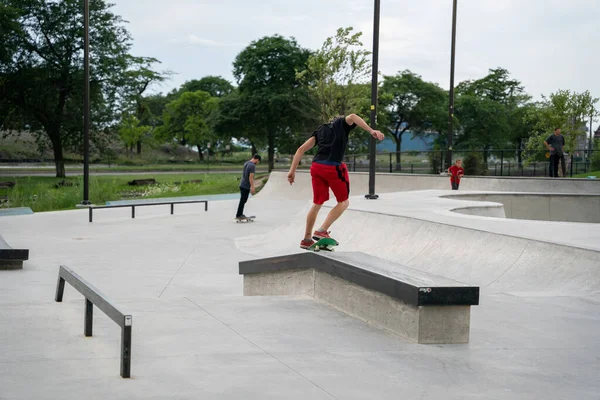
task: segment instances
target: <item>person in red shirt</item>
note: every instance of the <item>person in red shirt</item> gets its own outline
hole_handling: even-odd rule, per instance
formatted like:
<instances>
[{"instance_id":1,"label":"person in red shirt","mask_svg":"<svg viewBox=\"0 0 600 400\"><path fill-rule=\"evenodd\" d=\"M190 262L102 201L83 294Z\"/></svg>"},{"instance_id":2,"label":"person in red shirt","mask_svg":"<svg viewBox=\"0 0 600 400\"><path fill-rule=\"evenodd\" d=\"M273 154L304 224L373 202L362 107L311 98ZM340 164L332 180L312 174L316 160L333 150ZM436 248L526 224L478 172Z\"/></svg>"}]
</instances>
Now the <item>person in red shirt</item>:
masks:
<instances>
[{"instance_id":1,"label":"person in red shirt","mask_svg":"<svg viewBox=\"0 0 600 400\"><path fill-rule=\"evenodd\" d=\"M450 174L450 179L452 190L458 190L461 178L464 176L464 170L462 167L462 159L458 159L454 162L456 163L448 169L448 173Z\"/></svg>"}]
</instances>

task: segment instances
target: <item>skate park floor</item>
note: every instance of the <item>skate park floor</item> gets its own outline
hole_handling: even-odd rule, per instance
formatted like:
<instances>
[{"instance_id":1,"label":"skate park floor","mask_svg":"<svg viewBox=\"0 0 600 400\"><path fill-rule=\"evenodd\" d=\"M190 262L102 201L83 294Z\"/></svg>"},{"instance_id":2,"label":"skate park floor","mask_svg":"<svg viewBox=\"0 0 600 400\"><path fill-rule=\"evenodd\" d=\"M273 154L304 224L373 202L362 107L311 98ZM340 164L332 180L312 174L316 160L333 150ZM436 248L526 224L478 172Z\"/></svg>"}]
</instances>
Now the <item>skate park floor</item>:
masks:
<instances>
[{"instance_id":1,"label":"skate park floor","mask_svg":"<svg viewBox=\"0 0 600 400\"><path fill-rule=\"evenodd\" d=\"M442 397L452 399L600 399L600 282L600 254L597 224L513 220L474 215L462 215L449 211L459 201L439 197L453 194L433 185L426 191L399 193L383 187L378 203L360 202L360 188L331 234L341 241L339 251L359 249L418 268L444 272L450 278L481 286L480 306L472 307L470 343L463 345L419 345L343 313L313 298L300 296L243 297L238 261L298 252L305 212L310 205L305 177L294 188L285 187L282 174L273 174L264 190L246 204L246 214L258 215L255 222L238 224L233 219L238 200L211 201L207 212L198 204L178 205L171 216L167 206L142 207L131 220L129 208L99 210L89 224L86 209L0 217L0 233L13 248L30 248L30 258L19 271L0 271L0 399L211 399L381 399ZM131 379L119 377L120 329L98 309L94 313L94 337L83 336L84 297L67 284L62 304L54 301L59 264L69 266L133 316ZM324 219L327 206L318 217Z\"/></svg>"}]
</instances>

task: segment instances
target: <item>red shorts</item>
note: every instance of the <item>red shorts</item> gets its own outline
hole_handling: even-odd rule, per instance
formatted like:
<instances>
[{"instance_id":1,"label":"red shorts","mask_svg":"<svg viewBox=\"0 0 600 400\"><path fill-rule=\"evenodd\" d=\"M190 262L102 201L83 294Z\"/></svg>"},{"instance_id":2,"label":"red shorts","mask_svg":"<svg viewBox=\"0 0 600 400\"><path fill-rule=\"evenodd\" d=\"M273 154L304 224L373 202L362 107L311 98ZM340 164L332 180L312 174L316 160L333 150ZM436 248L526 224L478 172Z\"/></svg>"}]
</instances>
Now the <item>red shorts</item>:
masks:
<instances>
[{"instance_id":1,"label":"red shorts","mask_svg":"<svg viewBox=\"0 0 600 400\"><path fill-rule=\"evenodd\" d=\"M329 199L329 189L331 188L338 202L342 202L348 199L350 187L349 180L349 176L346 164L337 165L330 165L313 162L310 169L312 179L313 195L313 200L314 204L322 204Z\"/></svg>"}]
</instances>

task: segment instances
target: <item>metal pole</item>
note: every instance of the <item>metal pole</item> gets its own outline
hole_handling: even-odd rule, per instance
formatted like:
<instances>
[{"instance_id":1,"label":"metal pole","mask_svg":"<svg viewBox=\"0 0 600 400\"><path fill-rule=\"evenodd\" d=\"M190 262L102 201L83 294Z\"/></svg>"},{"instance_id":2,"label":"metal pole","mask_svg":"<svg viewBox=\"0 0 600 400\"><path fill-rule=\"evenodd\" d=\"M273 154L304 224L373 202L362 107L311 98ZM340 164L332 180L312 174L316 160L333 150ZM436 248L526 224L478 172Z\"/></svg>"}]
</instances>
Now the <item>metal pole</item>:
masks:
<instances>
[{"instance_id":1,"label":"metal pole","mask_svg":"<svg viewBox=\"0 0 600 400\"><path fill-rule=\"evenodd\" d=\"M378 83L378 63L379 41L380 4L380 0L374 0L374 18L373 41L372 74L371 112L370 117L370 125L372 129L376 129L377 95L378 97L377 87ZM375 179L376 157L376 143L375 138L371 136L369 140L369 193L365 195L365 198L370 199L377 199L379 196L375 194Z\"/></svg>"},{"instance_id":2,"label":"metal pole","mask_svg":"<svg viewBox=\"0 0 600 400\"><path fill-rule=\"evenodd\" d=\"M87 205L92 204L89 200L89 139L90 109L89 86L89 82L90 78L89 73L89 0L84 0L84 100L84 116L83 139L84 152L83 191L83 199L82 204Z\"/></svg>"},{"instance_id":3,"label":"metal pole","mask_svg":"<svg viewBox=\"0 0 600 400\"><path fill-rule=\"evenodd\" d=\"M453 0L452 28L451 51L450 81L448 119L448 137L447 135L448 152L446 156L446 163L448 168L452 163L452 155L453 133L454 102L454 84L455 62L456 29L457 9L457 0Z\"/></svg>"},{"instance_id":4,"label":"metal pole","mask_svg":"<svg viewBox=\"0 0 600 400\"><path fill-rule=\"evenodd\" d=\"M89 300L86 297L85 302L85 308L84 331L84 336L89 337L93 336L93 303Z\"/></svg>"},{"instance_id":5,"label":"metal pole","mask_svg":"<svg viewBox=\"0 0 600 400\"><path fill-rule=\"evenodd\" d=\"M587 156L588 163L590 166L590 171L591 169L591 159L592 153L593 133L593 129L592 125L593 121L593 117L594 116L590 115L590 132L588 144L588 158Z\"/></svg>"}]
</instances>

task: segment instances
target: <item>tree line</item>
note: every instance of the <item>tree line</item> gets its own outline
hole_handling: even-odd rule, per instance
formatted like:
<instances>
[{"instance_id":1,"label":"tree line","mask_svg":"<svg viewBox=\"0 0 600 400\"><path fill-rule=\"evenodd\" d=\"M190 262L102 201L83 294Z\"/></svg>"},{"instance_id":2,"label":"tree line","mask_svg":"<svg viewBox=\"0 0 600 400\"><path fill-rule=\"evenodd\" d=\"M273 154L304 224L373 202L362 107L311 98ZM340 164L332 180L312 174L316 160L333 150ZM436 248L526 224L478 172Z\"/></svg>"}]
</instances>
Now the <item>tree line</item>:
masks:
<instances>
[{"instance_id":1,"label":"tree line","mask_svg":"<svg viewBox=\"0 0 600 400\"><path fill-rule=\"evenodd\" d=\"M150 142L175 143L196 148L200 159L206 151L224 150L235 139L252 147L252 152L267 149L270 170L274 167L275 152L292 153L319 124L339 115L358 113L369 122L371 73L370 53L363 46L360 33L351 27L341 28L315 51L304 48L295 39L274 35L253 40L232 61L234 84L219 76L208 76L188 81L168 93L148 94L149 88L169 78L172 72L159 70L159 59L131 55L132 39L122 18L111 11L111 5L103 0L90 0L90 52L91 142L99 154L107 149L109 143L117 141L133 153L141 153ZM57 176L65 177L64 151L82 149L83 39L82 0L4 0L0 7L0 129L5 135L28 131L35 134L39 143L49 142L54 154ZM597 100L588 92L578 93L561 89L535 102L522 85L503 68L494 68L484 77L459 83L455 89L454 149L481 149L485 160L496 149L517 148L525 156L538 154L544 139L556 127L561 127L567 140L567 150L574 148L585 133L584 126L596 113ZM448 91L409 70L402 70L394 75L383 75L380 81L377 120L378 128L396 143L396 161L399 165L404 135L433 135L435 148L445 149L448 124ZM363 134L350 137L349 152L365 152L368 143Z\"/></svg>"}]
</instances>

